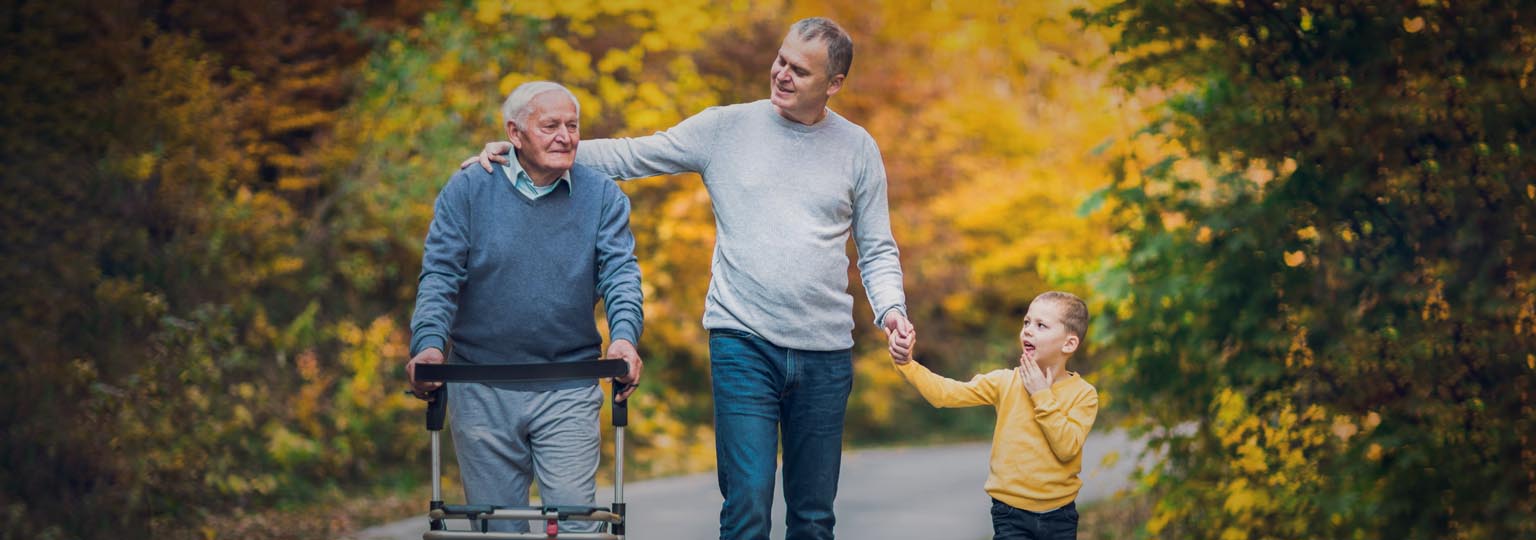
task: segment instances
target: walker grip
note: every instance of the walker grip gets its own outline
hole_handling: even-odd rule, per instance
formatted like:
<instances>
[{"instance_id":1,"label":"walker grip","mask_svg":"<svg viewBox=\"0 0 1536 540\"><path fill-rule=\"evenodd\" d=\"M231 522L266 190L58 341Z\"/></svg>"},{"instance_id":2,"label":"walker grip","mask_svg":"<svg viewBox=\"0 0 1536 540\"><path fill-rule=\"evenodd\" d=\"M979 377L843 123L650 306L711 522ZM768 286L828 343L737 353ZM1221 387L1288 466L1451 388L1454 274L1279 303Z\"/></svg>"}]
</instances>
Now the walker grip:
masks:
<instances>
[{"instance_id":1,"label":"walker grip","mask_svg":"<svg viewBox=\"0 0 1536 540\"><path fill-rule=\"evenodd\" d=\"M627 410L628 400L618 400L618 396L631 386L624 383L616 378L612 379L613 397L612 426L621 427L627 426Z\"/></svg>"},{"instance_id":2,"label":"walker grip","mask_svg":"<svg viewBox=\"0 0 1536 540\"><path fill-rule=\"evenodd\" d=\"M430 392L428 404L426 411L426 428L430 431L441 431L444 425L447 407L446 406L447 395L446 390L446 386L439 386L438 388Z\"/></svg>"}]
</instances>

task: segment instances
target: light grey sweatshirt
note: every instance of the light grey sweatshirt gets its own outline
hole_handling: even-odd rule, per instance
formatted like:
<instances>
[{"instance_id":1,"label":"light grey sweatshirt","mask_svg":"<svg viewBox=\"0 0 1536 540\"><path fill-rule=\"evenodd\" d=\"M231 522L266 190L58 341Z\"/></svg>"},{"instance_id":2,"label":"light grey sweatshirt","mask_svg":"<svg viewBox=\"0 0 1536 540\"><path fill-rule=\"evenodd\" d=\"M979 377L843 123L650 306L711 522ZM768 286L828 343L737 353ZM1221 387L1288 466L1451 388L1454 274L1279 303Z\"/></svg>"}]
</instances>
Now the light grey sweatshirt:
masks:
<instances>
[{"instance_id":1,"label":"light grey sweatshirt","mask_svg":"<svg viewBox=\"0 0 1536 540\"><path fill-rule=\"evenodd\" d=\"M851 232L856 245L861 276L879 326L888 310L906 311L898 249L890 230L886 177L879 149L867 131L830 110L822 121L809 127L781 117L767 100L707 109L668 130L646 137L581 141L576 161L621 179L690 172L700 173L712 201L718 231L703 323L706 328L746 330L782 347L819 351L845 349L853 346L852 296L848 292L846 245Z\"/></svg>"}]
</instances>

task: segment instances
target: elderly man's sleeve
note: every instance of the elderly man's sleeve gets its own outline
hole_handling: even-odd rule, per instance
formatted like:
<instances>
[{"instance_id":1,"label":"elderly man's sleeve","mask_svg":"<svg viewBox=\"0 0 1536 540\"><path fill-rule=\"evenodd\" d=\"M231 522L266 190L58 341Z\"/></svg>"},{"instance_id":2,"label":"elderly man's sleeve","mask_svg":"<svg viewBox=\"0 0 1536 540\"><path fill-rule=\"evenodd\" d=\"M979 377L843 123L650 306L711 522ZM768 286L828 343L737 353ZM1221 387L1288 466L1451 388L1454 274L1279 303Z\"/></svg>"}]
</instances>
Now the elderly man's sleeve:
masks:
<instances>
[{"instance_id":1,"label":"elderly man's sleeve","mask_svg":"<svg viewBox=\"0 0 1536 540\"><path fill-rule=\"evenodd\" d=\"M444 350L451 325L457 310L458 295L467 277L470 201L467 192L467 183L461 171L440 191L435 204L434 215L424 244L422 268L419 280L416 304L411 323L412 333L410 351L412 357L428 347Z\"/></svg>"},{"instance_id":2,"label":"elderly man's sleeve","mask_svg":"<svg viewBox=\"0 0 1536 540\"><path fill-rule=\"evenodd\" d=\"M604 182L610 191L608 199L605 203L597 238L598 292L603 297L611 340L625 339L636 345L643 331L643 298L640 269L634 252L635 240L629 225L630 204L627 196L612 183Z\"/></svg>"},{"instance_id":3,"label":"elderly man's sleeve","mask_svg":"<svg viewBox=\"0 0 1536 540\"><path fill-rule=\"evenodd\" d=\"M577 162L595 169L611 177L629 179L690 172L703 172L708 165L712 150L724 121L720 108L710 108L685 120L672 128L644 137L583 140L577 149Z\"/></svg>"},{"instance_id":4,"label":"elderly man's sleeve","mask_svg":"<svg viewBox=\"0 0 1536 540\"><path fill-rule=\"evenodd\" d=\"M903 274L899 257L899 251L891 230L887 191L887 179L880 152L873 139L867 139L867 146L860 154L862 164L854 189L853 233L858 253L858 265L862 281L875 317L874 321L877 326L883 325L885 317L891 310L906 314Z\"/></svg>"}]
</instances>

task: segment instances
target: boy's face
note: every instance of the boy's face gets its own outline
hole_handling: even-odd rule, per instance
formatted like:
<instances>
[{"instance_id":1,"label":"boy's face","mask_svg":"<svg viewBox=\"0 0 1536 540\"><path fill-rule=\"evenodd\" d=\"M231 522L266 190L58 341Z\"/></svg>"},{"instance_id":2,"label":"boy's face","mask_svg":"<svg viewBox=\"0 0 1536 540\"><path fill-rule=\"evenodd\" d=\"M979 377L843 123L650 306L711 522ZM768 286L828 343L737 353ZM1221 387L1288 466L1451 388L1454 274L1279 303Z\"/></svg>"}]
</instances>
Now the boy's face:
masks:
<instances>
[{"instance_id":1,"label":"boy's face","mask_svg":"<svg viewBox=\"0 0 1536 540\"><path fill-rule=\"evenodd\" d=\"M1080 341L1079 337L1069 333L1062 321L1064 308L1059 301L1032 301L1019 336L1021 347L1025 353L1032 356L1037 363L1055 364L1061 362L1075 351Z\"/></svg>"}]
</instances>

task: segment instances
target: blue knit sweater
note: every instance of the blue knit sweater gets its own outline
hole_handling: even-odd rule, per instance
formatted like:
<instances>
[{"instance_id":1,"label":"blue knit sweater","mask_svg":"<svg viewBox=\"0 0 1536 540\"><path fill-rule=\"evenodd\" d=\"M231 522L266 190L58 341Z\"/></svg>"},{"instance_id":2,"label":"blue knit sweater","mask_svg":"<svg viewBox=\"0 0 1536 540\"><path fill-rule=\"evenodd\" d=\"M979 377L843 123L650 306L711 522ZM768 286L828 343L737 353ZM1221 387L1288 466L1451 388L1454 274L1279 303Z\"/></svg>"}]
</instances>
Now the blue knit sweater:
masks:
<instances>
[{"instance_id":1,"label":"blue knit sweater","mask_svg":"<svg viewBox=\"0 0 1536 540\"><path fill-rule=\"evenodd\" d=\"M535 201L520 194L506 177L473 166L458 171L439 193L425 246L412 329L411 355L433 346L443 350L451 337L456 361L486 364L561 362L598 359L603 341L596 328L594 310L600 296L604 301L611 338L637 343L643 327L640 273L634 253L634 238L629 228L629 200L613 181L592 169L577 164L571 171L571 182ZM518 383L511 387L528 390L550 390L586 386L594 381Z\"/></svg>"}]
</instances>

